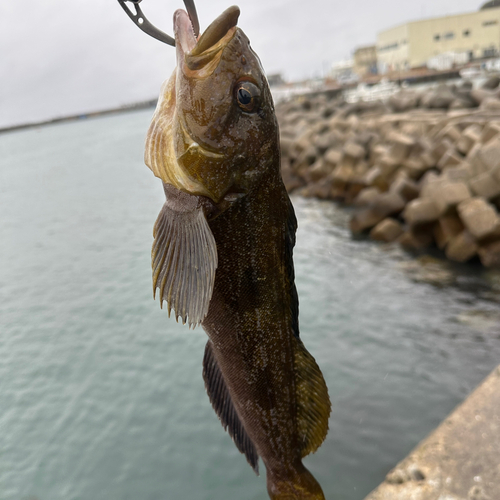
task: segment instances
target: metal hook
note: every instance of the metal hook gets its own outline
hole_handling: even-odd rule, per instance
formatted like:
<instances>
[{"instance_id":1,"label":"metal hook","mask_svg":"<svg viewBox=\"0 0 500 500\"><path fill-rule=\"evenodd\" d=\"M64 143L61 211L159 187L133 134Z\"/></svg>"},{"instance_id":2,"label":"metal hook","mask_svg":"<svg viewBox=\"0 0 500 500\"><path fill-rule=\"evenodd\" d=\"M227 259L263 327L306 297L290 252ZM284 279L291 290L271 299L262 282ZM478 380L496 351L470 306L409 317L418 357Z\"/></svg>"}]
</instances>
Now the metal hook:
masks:
<instances>
[{"instance_id":1,"label":"metal hook","mask_svg":"<svg viewBox=\"0 0 500 500\"><path fill-rule=\"evenodd\" d=\"M157 28L146 18L138 4L143 0L117 0L120 4L132 21L143 31L154 38L162 42L175 47L175 39L165 33ZM199 23L196 9L194 4L194 0L184 0L185 5L193 27L194 32L196 39L199 35ZM135 15L125 4L127 1L132 3L135 9Z\"/></svg>"}]
</instances>

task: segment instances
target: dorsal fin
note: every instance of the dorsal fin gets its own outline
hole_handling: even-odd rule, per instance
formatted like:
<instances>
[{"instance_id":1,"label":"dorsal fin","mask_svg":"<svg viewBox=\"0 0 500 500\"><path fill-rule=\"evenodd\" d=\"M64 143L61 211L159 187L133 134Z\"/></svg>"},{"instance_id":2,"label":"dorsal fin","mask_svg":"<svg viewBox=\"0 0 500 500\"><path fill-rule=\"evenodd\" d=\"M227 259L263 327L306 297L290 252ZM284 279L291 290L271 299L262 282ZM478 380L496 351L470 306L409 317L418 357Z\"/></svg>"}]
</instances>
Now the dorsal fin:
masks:
<instances>
[{"instance_id":1,"label":"dorsal fin","mask_svg":"<svg viewBox=\"0 0 500 500\"><path fill-rule=\"evenodd\" d=\"M244 454L248 462L258 476L258 455L255 447L244 428L235 409L225 382L212 350L211 341L209 340L206 345L203 363L203 376L205 383L206 390L212 405L224 428L230 435L239 451Z\"/></svg>"},{"instance_id":2,"label":"dorsal fin","mask_svg":"<svg viewBox=\"0 0 500 500\"><path fill-rule=\"evenodd\" d=\"M156 221L153 235L155 239L152 248L153 290L156 296L156 288L160 289L160 304L166 299L169 317L173 308L177 321L180 316L183 323L188 322L190 327L199 324L206 316L213 290L217 260L217 250L214 238L197 197L182 192L171 186L164 185L167 199Z\"/></svg>"},{"instance_id":3,"label":"dorsal fin","mask_svg":"<svg viewBox=\"0 0 500 500\"><path fill-rule=\"evenodd\" d=\"M297 408L297 422L299 435L302 443L301 447L302 457L315 452L325 439L328 431L328 421L331 410L331 405L326 384L321 371L314 358L307 350L299 338L293 336L294 363L296 386Z\"/></svg>"}]
</instances>

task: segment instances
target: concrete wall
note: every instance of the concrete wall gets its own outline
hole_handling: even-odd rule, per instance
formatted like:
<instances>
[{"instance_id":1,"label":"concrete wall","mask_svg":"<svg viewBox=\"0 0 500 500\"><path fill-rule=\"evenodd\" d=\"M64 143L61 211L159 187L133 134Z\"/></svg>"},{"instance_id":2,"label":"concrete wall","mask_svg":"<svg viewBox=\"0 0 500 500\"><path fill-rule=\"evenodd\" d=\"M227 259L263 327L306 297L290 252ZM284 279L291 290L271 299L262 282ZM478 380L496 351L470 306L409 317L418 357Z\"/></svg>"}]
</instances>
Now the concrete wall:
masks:
<instances>
[{"instance_id":1,"label":"concrete wall","mask_svg":"<svg viewBox=\"0 0 500 500\"><path fill-rule=\"evenodd\" d=\"M386 480L364 500L500 500L500 365L490 375L440 426L387 475Z\"/></svg>"}]
</instances>

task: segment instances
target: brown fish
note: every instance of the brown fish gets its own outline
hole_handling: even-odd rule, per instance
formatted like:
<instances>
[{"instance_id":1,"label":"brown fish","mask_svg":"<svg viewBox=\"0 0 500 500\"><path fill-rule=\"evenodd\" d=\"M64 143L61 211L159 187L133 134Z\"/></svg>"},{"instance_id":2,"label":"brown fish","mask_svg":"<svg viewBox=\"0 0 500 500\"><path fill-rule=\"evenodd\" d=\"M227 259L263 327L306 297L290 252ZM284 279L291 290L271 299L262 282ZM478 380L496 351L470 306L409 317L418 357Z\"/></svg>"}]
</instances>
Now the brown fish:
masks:
<instances>
[{"instance_id":1,"label":"brown fish","mask_svg":"<svg viewBox=\"0 0 500 500\"><path fill-rule=\"evenodd\" d=\"M178 67L164 86L147 136L145 162L164 183L166 202L155 224L152 254L153 287L167 303L168 311L192 327L201 324L208 336L203 363L205 386L214 409L238 448L257 473L259 455L266 466L268 492L271 499L325 499L321 487L302 463L302 458L319 448L327 433L330 403L325 382L318 366L299 338L297 292L295 287L292 255L297 224L293 208L280 176L279 134L271 94L258 57L252 50L245 34L237 26L239 7L230 7L196 40L187 12L179 10L173 15Z\"/></svg>"}]
</instances>

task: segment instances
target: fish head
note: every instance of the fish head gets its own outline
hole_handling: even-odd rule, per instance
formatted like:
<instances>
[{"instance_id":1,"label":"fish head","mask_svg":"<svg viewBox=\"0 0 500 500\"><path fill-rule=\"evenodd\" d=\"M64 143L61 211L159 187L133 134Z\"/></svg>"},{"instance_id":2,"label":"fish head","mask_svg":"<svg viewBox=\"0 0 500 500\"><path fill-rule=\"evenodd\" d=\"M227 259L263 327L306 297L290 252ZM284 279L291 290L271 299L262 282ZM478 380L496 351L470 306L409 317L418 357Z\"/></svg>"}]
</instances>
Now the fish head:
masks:
<instances>
[{"instance_id":1,"label":"fish head","mask_svg":"<svg viewBox=\"0 0 500 500\"><path fill-rule=\"evenodd\" d=\"M236 24L240 12L238 7L232 6L216 19L197 40L194 34L188 14L181 9L174 13L174 28L176 44L177 66L171 78L163 85L160 97L148 134L146 145L145 162L162 181L190 194L205 196L217 204L226 199L244 196L257 186L264 173L271 168L279 169L279 135L272 97L260 60L250 46L248 38Z\"/></svg>"}]
</instances>

